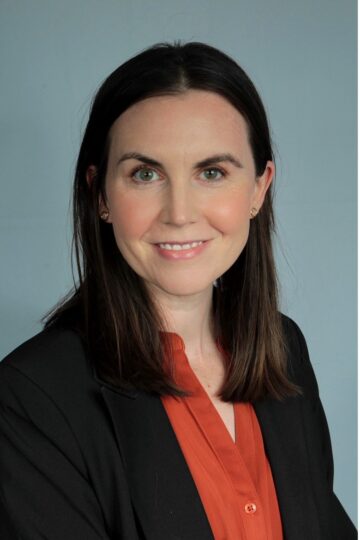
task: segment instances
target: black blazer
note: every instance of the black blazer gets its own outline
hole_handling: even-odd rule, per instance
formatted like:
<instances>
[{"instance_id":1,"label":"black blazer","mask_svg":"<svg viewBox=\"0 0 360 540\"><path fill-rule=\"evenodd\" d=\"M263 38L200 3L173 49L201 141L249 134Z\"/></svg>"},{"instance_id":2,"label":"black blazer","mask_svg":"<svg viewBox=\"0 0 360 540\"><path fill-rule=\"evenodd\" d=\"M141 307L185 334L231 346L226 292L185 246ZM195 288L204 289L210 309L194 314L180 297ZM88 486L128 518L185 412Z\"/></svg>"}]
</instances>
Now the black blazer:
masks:
<instances>
[{"instance_id":1,"label":"black blazer","mask_svg":"<svg viewBox=\"0 0 360 540\"><path fill-rule=\"evenodd\" d=\"M0 539L5 540L121 540L212 540L213 536L198 493L160 398L141 391L131 392L117 389L99 379L76 333L66 329L51 329L40 333L20 346L0 363ZM260 425L277 492L285 540L344 540L357 538L356 530L333 491L333 461L329 432L304 337L295 323L283 314L283 321L289 345L288 365L290 377L304 388L304 395L281 402L271 399L259 400L254 406Z\"/></svg>"}]
</instances>

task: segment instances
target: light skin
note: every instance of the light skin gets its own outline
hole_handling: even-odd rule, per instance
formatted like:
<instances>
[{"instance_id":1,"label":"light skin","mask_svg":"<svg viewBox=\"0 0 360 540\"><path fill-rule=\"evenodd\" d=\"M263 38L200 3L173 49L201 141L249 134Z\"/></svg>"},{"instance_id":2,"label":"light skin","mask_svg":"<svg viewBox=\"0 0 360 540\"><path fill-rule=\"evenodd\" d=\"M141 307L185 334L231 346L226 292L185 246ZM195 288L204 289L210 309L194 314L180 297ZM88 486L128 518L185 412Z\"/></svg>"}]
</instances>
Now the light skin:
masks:
<instances>
[{"instance_id":1,"label":"light skin","mask_svg":"<svg viewBox=\"0 0 360 540\"><path fill-rule=\"evenodd\" d=\"M242 251L248 239L251 208L260 209L274 174L274 163L268 160L263 174L256 178L255 165L248 139L246 122L240 113L222 97L212 92L190 90L176 96L163 96L148 98L130 107L114 123L110 132L110 146L105 184L106 201L100 200L99 212L109 211L108 223L112 225L118 248L130 266L142 278L164 314L167 330L180 335L184 342L187 355L193 365L201 369L218 356L212 329L212 298L213 282L231 267ZM159 255L153 244L162 241L210 240L203 252L188 260L166 260ZM210 157L220 155L222 160L200 167L198 163ZM142 156L127 158L132 152L157 161L158 165L145 163ZM91 166L88 171L89 183L95 170Z\"/></svg>"}]
</instances>

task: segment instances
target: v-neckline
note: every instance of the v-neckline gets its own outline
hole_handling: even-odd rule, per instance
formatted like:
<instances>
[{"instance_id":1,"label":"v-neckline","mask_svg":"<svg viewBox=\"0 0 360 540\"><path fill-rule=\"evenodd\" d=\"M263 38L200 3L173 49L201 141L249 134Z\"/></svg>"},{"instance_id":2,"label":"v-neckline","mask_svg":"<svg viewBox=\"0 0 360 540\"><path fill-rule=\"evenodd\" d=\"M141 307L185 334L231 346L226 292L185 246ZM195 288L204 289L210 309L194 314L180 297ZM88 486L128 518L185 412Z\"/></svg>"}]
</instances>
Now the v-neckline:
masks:
<instances>
[{"instance_id":1,"label":"v-neckline","mask_svg":"<svg viewBox=\"0 0 360 540\"><path fill-rule=\"evenodd\" d=\"M250 486L254 499L258 494L254 482L240 449L239 439L240 435L239 428L241 424L239 415L241 406L250 408L250 404L240 404L234 403L235 442L232 438L224 422L208 394L192 369L184 350L177 350L174 356L179 383L193 394L184 398L187 407L210 447L233 483L238 492L242 493L245 485ZM246 432L246 448L250 455L255 454L253 426L252 433ZM238 467L240 459L242 466ZM249 497L249 489L247 493Z\"/></svg>"}]
</instances>

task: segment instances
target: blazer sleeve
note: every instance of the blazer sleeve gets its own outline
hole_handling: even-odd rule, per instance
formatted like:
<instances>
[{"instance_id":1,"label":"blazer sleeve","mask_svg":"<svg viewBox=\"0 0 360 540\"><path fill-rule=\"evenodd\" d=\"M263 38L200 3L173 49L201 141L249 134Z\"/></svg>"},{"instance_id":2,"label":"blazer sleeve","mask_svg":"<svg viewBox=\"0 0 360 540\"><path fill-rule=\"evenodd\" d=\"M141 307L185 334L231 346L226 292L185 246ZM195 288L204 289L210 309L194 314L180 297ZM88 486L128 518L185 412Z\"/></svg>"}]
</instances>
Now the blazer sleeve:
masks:
<instances>
[{"instance_id":1,"label":"blazer sleeve","mask_svg":"<svg viewBox=\"0 0 360 540\"><path fill-rule=\"evenodd\" d=\"M54 402L41 388L15 367L0 361L0 539L5 540L63 540L67 538L93 540L109 540L101 510L87 475L86 468L75 436L61 411Z\"/></svg>"},{"instance_id":2,"label":"blazer sleeve","mask_svg":"<svg viewBox=\"0 0 360 540\"><path fill-rule=\"evenodd\" d=\"M292 321L295 327L301 355L303 375L304 387L309 405L310 412L303 417L308 419L304 426L307 437L307 443L311 453L314 455L321 455L321 464L314 460L313 466L322 466L330 495L330 504L329 513L331 521L331 529L333 534L333 538L344 540L354 540L358 537L356 529L333 490L334 472L334 465L331 440L327 421L323 406L320 398L318 384L316 378L310 359L306 341L302 332L296 323Z\"/></svg>"}]
</instances>

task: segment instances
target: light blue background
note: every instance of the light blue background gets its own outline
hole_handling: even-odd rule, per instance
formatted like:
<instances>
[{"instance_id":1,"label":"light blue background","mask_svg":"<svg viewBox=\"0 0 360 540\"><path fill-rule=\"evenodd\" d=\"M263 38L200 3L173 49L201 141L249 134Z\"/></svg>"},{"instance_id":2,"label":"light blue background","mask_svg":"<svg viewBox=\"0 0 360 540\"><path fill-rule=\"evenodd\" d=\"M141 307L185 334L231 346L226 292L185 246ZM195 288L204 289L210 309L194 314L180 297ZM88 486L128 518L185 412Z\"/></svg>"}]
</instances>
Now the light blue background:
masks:
<instances>
[{"instance_id":1,"label":"light blue background","mask_svg":"<svg viewBox=\"0 0 360 540\"><path fill-rule=\"evenodd\" d=\"M72 285L69 257L71 236L69 206L73 170L92 95L106 76L129 57L155 42L178 39L208 42L232 55L246 70L257 86L268 111L277 152L276 211L279 234L276 253L282 287L282 310L297 322L305 334L332 436L335 465L335 490L352 519L356 522L356 357L357 329L356 231L356 2L352 0L233 0L190 0L128 1L94 0L2 0L0 5L1 115L0 149L1 153L0 244L1 322L0 357L41 329L39 319Z\"/></svg>"}]
</instances>

